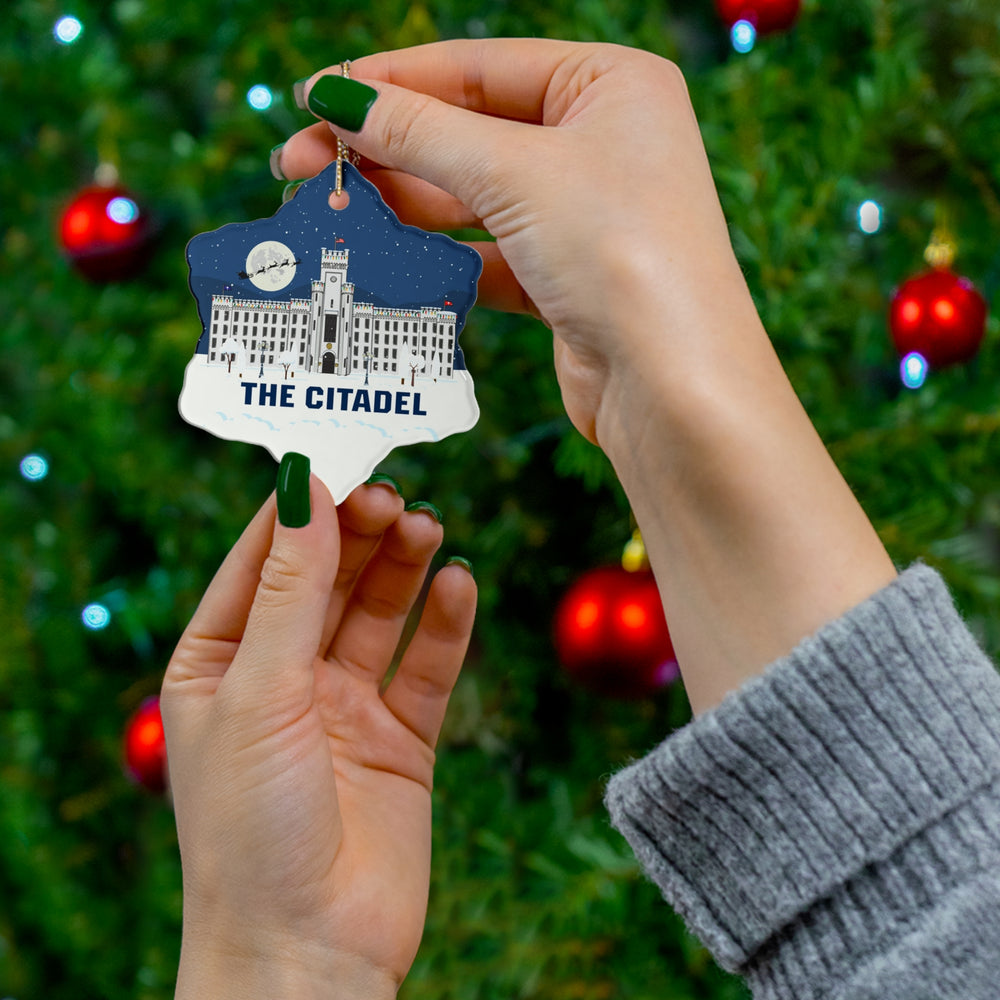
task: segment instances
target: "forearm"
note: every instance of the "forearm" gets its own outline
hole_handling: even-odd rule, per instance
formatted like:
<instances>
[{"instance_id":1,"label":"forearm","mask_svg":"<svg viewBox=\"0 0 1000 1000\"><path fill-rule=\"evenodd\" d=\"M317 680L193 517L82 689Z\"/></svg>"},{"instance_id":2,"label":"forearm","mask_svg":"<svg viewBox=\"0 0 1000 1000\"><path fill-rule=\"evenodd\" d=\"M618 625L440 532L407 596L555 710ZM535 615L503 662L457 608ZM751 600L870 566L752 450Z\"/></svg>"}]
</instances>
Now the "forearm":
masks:
<instances>
[{"instance_id":1,"label":"forearm","mask_svg":"<svg viewBox=\"0 0 1000 1000\"><path fill-rule=\"evenodd\" d=\"M824 624L872 594L896 575L877 535L825 449L784 374L741 279L724 285L720 295L692 293L679 346L661 347L658 355L629 358L610 374L596 423L598 440L610 458L632 504L663 597L677 655L694 712L705 710ZM657 312L649 309L630 312L627 322L644 329L623 330L621 343L641 343L656 326ZM679 319L663 309L658 315L676 323Z\"/></svg>"}]
</instances>

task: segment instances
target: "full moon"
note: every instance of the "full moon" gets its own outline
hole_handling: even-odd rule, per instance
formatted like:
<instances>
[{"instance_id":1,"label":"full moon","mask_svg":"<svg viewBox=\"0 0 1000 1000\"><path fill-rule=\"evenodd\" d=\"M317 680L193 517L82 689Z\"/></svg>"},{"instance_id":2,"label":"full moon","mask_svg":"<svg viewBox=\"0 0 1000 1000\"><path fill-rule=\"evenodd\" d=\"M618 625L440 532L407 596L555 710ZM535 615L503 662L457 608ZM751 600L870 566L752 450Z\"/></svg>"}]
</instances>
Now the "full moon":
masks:
<instances>
[{"instance_id":1,"label":"full moon","mask_svg":"<svg viewBox=\"0 0 1000 1000\"><path fill-rule=\"evenodd\" d=\"M253 247L247 257L245 269L250 281L258 288L264 291L277 291L287 286L294 278L296 271L296 258L292 251L283 243L276 241L264 241Z\"/></svg>"}]
</instances>

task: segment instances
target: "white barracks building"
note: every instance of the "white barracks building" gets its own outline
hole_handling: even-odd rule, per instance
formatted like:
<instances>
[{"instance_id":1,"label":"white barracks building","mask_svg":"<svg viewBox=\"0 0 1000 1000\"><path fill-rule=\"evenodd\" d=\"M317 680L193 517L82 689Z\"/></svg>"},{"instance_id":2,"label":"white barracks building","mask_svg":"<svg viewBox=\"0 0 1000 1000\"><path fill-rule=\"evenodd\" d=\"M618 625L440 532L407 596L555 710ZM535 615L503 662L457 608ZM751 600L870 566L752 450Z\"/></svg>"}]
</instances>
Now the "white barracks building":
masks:
<instances>
[{"instance_id":1,"label":"white barracks building","mask_svg":"<svg viewBox=\"0 0 1000 1000\"><path fill-rule=\"evenodd\" d=\"M228 365L233 341L241 345L247 366L289 364L292 370L348 376L353 373L410 374L410 356L414 353L423 358L423 375L448 378L453 377L456 313L439 308L391 309L354 301L354 285L346 280L349 250L322 250L320 280L313 280L311 299L292 299L287 302L238 298L213 294L207 363Z\"/></svg>"}]
</instances>

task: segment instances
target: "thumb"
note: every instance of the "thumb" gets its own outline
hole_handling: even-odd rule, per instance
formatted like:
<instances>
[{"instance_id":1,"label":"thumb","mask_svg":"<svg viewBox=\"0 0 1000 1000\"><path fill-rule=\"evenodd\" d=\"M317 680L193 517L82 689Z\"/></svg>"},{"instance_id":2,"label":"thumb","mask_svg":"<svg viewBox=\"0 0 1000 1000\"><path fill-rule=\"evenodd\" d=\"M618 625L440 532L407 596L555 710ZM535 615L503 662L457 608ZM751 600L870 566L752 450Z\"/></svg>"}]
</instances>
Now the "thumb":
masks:
<instances>
[{"instance_id":1,"label":"thumb","mask_svg":"<svg viewBox=\"0 0 1000 1000\"><path fill-rule=\"evenodd\" d=\"M310 460L302 454L286 453L280 464L277 486L277 518L269 551L264 562L238 653L226 675L228 683L236 684L260 704L278 705L287 697L297 700L300 695L312 693L312 666L318 653L331 592L338 569L340 544L336 507L327 489L319 479L310 475Z\"/></svg>"},{"instance_id":2,"label":"thumb","mask_svg":"<svg viewBox=\"0 0 1000 1000\"><path fill-rule=\"evenodd\" d=\"M530 127L458 107L430 95L379 80L369 83L332 74L312 78L305 90L305 103L309 110L329 123L333 132L359 154L378 164L416 176L451 194L481 218L489 214L491 206L483 204L483 196L496 188L496 181L510 173L512 152L522 145L519 139Z\"/></svg>"}]
</instances>

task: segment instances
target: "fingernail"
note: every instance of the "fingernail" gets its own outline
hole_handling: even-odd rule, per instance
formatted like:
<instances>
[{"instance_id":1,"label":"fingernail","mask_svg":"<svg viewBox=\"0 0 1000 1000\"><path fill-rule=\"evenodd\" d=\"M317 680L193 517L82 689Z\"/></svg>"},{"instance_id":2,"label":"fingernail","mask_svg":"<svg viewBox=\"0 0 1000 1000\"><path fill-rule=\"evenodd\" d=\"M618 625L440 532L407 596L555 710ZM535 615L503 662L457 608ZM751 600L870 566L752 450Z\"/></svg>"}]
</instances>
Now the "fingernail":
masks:
<instances>
[{"instance_id":1,"label":"fingernail","mask_svg":"<svg viewBox=\"0 0 1000 1000\"><path fill-rule=\"evenodd\" d=\"M310 461L307 456L293 452L288 452L283 456L279 468L277 480L277 503L279 520L282 525L295 528L307 525L311 517L309 485L310 475Z\"/></svg>"},{"instance_id":2,"label":"fingernail","mask_svg":"<svg viewBox=\"0 0 1000 1000\"><path fill-rule=\"evenodd\" d=\"M402 495L402 489L399 483L393 478L385 474L375 473L366 481L365 485L385 484L390 486L397 494Z\"/></svg>"},{"instance_id":3,"label":"fingernail","mask_svg":"<svg viewBox=\"0 0 1000 1000\"><path fill-rule=\"evenodd\" d=\"M456 556L452 556L447 561L445 566L454 564L462 566L470 575L474 577L473 567L470 561L464 557Z\"/></svg>"},{"instance_id":4,"label":"fingernail","mask_svg":"<svg viewBox=\"0 0 1000 1000\"><path fill-rule=\"evenodd\" d=\"M307 110L305 95L305 85L308 81L310 77L306 77L294 82L292 88L294 101L297 107L302 110Z\"/></svg>"},{"instance_id":5,"label":"fingernail","mask_svg":"<svg viewBox=\"0 0 1000 1000\"><path fill-rule=\"evenodd\" d=\"M304 183L306 179L297 179L286 184L282 192L282 204L284 204L291 200L297 192L300 186Z\"/></svg>"},{"instance_id":6,"label":"fingernail","mask_svg":"<svg viewBox=\"0 0 1000 1000\"><path fill-rule=\"evenodd\" d=\"M280 164L282 151L284 143L280 143L272 148L269 155L269 167L272 175L275 179L280 181L287 180L282 171Z\"/></svg>"},{"instance_id":7,"label":"fingernail","mask_svg":"<svg viewBox=\"0 0 1000 1000\"><path fill-rule=\"evenodd\" d=\"M436 519L439 523L443 523L443 515L439 508L435 505L426 501L415 501L405 506L405 511L410 512L426 512Z\"/></svg>"},{"instance_id":8,"label":"fingernail","mask_svg":"<svg viewBox=\"0 0 1000 1000\"><path fill-rule=\"evenodd\" d=\"M324 75L318 79L309 92L308 101L308 110L320 117L349 131L356 132L360 130L370 109L378 95L375 89L358 81L337 75Z\"/></svg>"}]
</instances>

